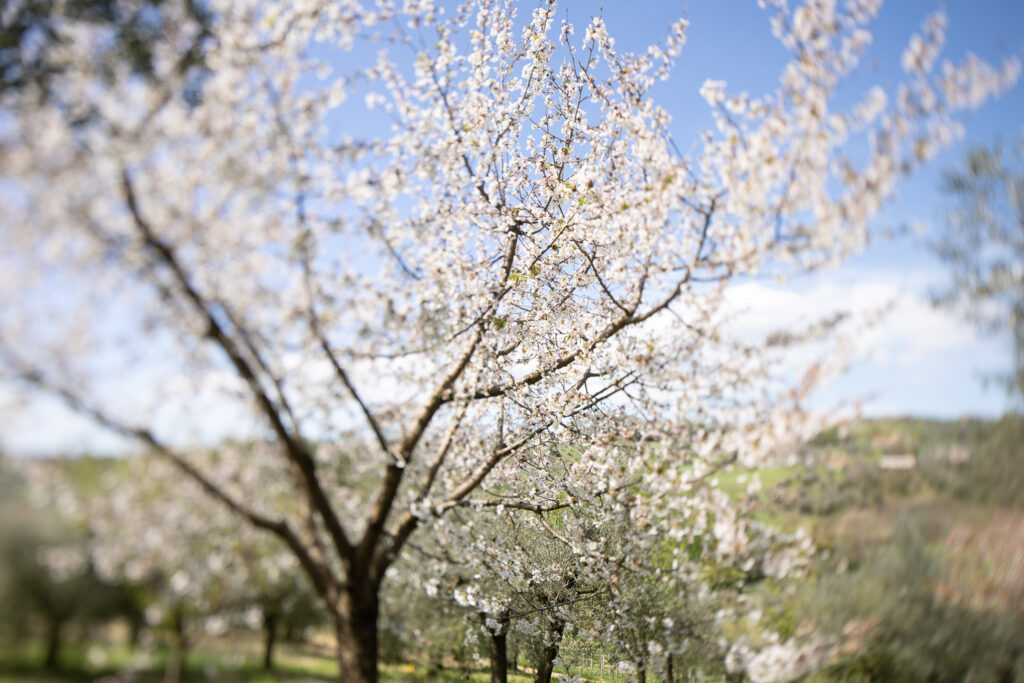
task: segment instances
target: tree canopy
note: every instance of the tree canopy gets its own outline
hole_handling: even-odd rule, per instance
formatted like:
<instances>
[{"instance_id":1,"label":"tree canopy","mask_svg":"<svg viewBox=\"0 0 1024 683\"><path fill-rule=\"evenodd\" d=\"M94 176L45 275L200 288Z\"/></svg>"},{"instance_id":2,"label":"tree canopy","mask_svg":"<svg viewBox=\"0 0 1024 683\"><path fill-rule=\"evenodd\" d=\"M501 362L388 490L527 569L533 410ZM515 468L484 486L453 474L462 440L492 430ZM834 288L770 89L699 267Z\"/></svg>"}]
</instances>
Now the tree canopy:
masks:
<instances>
[{"instance_id":1,"label":"tree canopy","mask_svg":"<svg viewBox=\"0 0 1024 683\"><path fill-rule=\"evenodd\" d=\"M960 311L986 331L1010 335L1014 350L1012 370L1003 377L1008 389L1019 397L1024 391L1024 136L1008 144L997 143L988 148L976 147L967 152L961 166L946 170L942 189L948 200L947 228L935 242L936 253L951 266L952 283L936 296L937 301Z\"/></svg>"}]
</instances>

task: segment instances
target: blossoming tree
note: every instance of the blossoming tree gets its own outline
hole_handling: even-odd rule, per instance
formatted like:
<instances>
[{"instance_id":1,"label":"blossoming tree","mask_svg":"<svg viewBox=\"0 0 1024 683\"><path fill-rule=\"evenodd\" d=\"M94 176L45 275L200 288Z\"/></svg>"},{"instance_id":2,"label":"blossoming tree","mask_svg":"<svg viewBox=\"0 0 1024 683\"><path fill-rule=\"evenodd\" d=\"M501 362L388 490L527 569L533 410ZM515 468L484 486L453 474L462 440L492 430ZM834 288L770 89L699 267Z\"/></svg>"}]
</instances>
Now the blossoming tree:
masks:
<instances>
[{"instance_id":1,"label":"blossoming tree","mask_svg":"<svg viewBox=\"0 0 1024 683\"><path fill-rule=\"evenodd\" d=\"M51 460L28 460L17 464L30 485L32 497L48 503L61 521L80 530L76 536L51 546L42 558L44 568L56 577L74 577L86 572L136 595L135 606L151 627L164 629L170 645L165 680L178 682L189 643L204 633L218 637L234 626L265 631L263 666L271 669L279 627L285 622L302 626L315 622L317 598L312 595L292 553L239 517L220 514L219 504L192 482L177 480L180 474L170 463L146 458L129 458L121 460L97 460L100 473L83 485L79 473ZM218 449L216 457L206 456L209 467L238 456L247 457L249 475L260 476L258 445L229 444ZM264 486L262 495L272 495L272 490ZM72 596L79 603L82 595Z\"/></svg>"},{"instance_id":2,"label":"blossoming tree","mask_svg":"<svg viewBox=\"0 0 1024 683\"><path fill-rule=\"evenodd\" d=\"M794 578L804 574L811 556L808 536L783 533L754 521L751 500L734 501L711 483L722 462L678 456L679 444L626 443L617 445L617 473L593 480L590 491L553 482L551 488L563 488L564 508L542 514L518 515L512 510L499 514L457 510L433 524L434 540L425 550L426 536L407 545L405 566L426 565L419 581L428 592L439 593L482 616L480 627L470 629L472 636L489 641L492 681L505 681L507 634L536 641L535 682L550 682L564 635L598 644L642 681L650 669L665 677L673 656L701 654L705 662L722 661L727 653L715 643L721 635L716 611L724 615L741 587L765 579Z\"/></svg>"},{"instance_id":3,"label":"blossoming tree","mask_svg":"<svg viewBox=\"0 0 1024 683\"><path fill-rule=\"evenodd\" d=\"M878 0L812 1L791 10L782 0L766 1L774 33L792 54L776 87L761 95L731 92L723 82L707 81L701 90L715 121L683 155L670 136L671 115L648 94L682 50L688 23L675 22L663 43L639 54L620 52L602 18L591 19L579 36L548 1L518 20L514 1L470 0L447 13L429 1L212 2L200 23L184 3L164 3L146 77L110 56L110 29L57 16L47 98L26 86L3 92L0 154L5 196L1 357L8 379L63 400L70 408L170 463L229 511L278 538L293 554L335 620L342 680L375 681L379 590L397 553L415 531L461 506L540 512L566 505L564 490L551 487L546 465L569 442L585 450L563 474L572 487L599 486L615 466L609 432L624 415L673 429L694 454L726 453L750 465L801 423L800 399L824 372L818 365L788 383L772 372L775 347L749 348L722 335L722 298L731 283L760 271L790 273L837 261L864 245L868 223L898 179L957 134L953 115L1010 85L1020 68L1014 61L995 68L975 57L936 66L945 24L940 14L928 19L903 56L906 80L891 97L876 87L848 111L833 105L834 90L863 54ZM194 455L186 426L230 405L233 430L272 445L258 457L209 462ZM358 95L381 114L364 133L346 128Z\"/></svg>"}]
</instances>

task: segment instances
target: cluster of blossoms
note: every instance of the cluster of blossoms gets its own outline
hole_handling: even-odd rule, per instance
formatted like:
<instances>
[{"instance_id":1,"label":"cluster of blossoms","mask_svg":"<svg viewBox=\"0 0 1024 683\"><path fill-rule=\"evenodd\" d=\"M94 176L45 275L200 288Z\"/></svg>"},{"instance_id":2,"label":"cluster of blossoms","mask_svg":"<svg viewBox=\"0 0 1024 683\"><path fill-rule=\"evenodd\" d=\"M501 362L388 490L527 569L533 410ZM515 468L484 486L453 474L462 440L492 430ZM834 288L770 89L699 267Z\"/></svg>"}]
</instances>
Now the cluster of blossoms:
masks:
<instances>
[{"instance_id":1,"label":"cluster of blossoms","mask_svg":"<svg viewBox=\"0 0 1024 683\"><path fill-rule=\"evenodd\" d=\"M727 670L731 673L744 673L754 683L770 683L795 680L821 669L833 661L838 651L837 647L819 638L795 639L779 642L777 638L757 651L743 644L733 645L726 658Z\"/></svg>"}]
</instances>

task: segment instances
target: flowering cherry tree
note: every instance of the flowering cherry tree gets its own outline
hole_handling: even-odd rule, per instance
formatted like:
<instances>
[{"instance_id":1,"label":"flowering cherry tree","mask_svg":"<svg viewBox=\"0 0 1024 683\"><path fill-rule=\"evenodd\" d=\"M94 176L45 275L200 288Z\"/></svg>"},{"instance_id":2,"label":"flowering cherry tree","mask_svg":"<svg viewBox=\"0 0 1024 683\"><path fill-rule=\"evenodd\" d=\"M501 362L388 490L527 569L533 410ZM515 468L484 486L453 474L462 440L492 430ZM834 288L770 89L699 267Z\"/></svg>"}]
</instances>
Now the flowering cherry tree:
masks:
<instances>
[{"instance_id":1,"label":"flowering cherry tree","mask_svg":"<svg viewBox=\"0 0 1024 683\"><path fill-rule=\"evenodd\" d=\"M55 546L44 557L47 568L57 576L73 574L86 567L114 585L129 586L145 595L144 616L149 625L166 627L171 646L165 679L179 681L186 650L193 638L203 633L218 636L237 626L265 632L264 666L271 668L279 623L314 601L292 552L239 517L223 515L217 502L204 493L195 482L179 481L180 473L168 462L146 458L109 460L91 487L76 481L73 473L47 460L20 462L20 469L30 483L35 497L55 504L62 519L82 530L78 536ZM258 445L226 445L218 450L215 460L222 462L244 455L249 461L248 473L260 474ZM208 454L207 466L218 467ZM263 487L262 495L272 495L271 489Z\"/></svg>"},{"instance_id":2,"label":"flowering cherry tree","mask_svg":"<svg viewBox=\"0 0 1024 683\"><path fill-rule=\"evenodd\" d=\"M470 0L448 12L428 1L214 2L200 23L183 3L165 3L147 78L111 57L109 29L57 16L48 98L27 86L4 92L0 147L5 195L2 359L8 379L51 396L169 463L231 513L281 539L335 619L342 680L376 681L378 593L389 567L414 532L462 506L540 512L567 504L547 465L570 443L585 450L558 476L571 487L599 486L616 466L611 429L627 415L670 430L700 457L722 452L749 465L804 424L799 400L831 367L814 364L794 381L781 381L776 346L747 347L724 336L723 296L732 282L765 270L782 275L835 262L864 245L869 221L899 179L958 134L955 112L978 104L1016 80L1018 63L993 67L976 58L939 63L945 20L931 16L903 55L906 80L891 95L876 87L848 111L833 105L833 91L865 51L878 0L812 1L791 10L782 0L766 2L773 32L792 55L776 87L763 94L740 93L709 79L701 90L715 121L683 155L670 135L671 115L648 94L682 52L688 23L674 23L664 41L639 54L619 51L603 19L593 17L578 34L549 1L518 18L514 1ZM212 410L232 410L230 428L268 445L257 457L198 458L186 429ZM360 97L379 117L362 132L346 129Z\"/></svg>"},{"instance_id":3,"label":"flowering cherry tree","mask_svg":"<svg viewBox=\"0 0 1024 683\"><path fill-rule=\"evenodd\" d=\"M526 516L510 509L496 514L457 510L433 524L434 541L424 549L428 536L409 543L403 555L406 567L420 564L419 582L428 593L440 594L481 615L482 623L469 630L475 638L489 641L492 681L504 681L505 640L508 633L538 641L535 682L549 682L565 636L599 644L639 681L652 669L664 676L673 656L701 655L706 661L723 660L727 652L718 643L722 618L741 609L724 610L744 585L761 580L800 577L810 564L811 548L807 535L782 533L753 520L751 500L735 501L713 485L712 477L730 458L708 461L691 454L680 456L678 444L618 443L614 471L603 477L592 477L590 490L571 487L572 476L550 486L563 491L561 509Z\"/></svg>"}]
</instances>

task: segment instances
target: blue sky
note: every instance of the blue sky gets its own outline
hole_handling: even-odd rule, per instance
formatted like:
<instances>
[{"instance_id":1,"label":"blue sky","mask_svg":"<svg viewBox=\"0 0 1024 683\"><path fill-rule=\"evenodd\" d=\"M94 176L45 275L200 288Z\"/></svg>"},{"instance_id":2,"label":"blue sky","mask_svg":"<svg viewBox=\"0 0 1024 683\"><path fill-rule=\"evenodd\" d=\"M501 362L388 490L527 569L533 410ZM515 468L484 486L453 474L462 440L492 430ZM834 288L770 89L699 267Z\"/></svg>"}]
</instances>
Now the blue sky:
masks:
<instances>
[{"instance_id":1,"label":"blue sky","mask_svg":"<svg viewBox=\"0 0 1024 683\"><path fill-rule=\"evenodd\" d=\"M820 406L862 400L867 415L910 414L951 418L967 414L993 416L1007 409L1007 397L997 388L986 389L980 377L1009 363L1009 340L981 337L950 313L933 309L927 302L927 291L944 283L945 269L928 253L923 236L878 241L840 268L780 286L770 282L750 282L739 288L734 304L750 313L741 326L748 332L763 332L780 320L809 319L838 308L862 308L893 302L893 312L880 326L864 334L859 358L847 375L821 391L815 402ZM730 91L747 90L756 96L773 88L787 53L770 34L767 14L752 0L606 0L602 13L619 49L641 50L663 36L669 24L681 15L689 19L688 40L671 79L653 92L660 104L674 115L674 136L685 150L696 133L711 123L708 107L697 91L706 78L725 80ZM899 194L877 219L878 225L900 225L917 218L932 230L942 227L942 198L938 189L942 168L955 164L969 146L1020 135L1024 121L1024 87L1019 85L1002 98L964 116L966 138L941 154L931 165L900 185ZM994 62L1013 55L1024 59L1024 0L947 0L942 6L949 16L945 57L960 59L969 50ZM120 444L49 401L38 401L16 418L10 410L0 428L0 447L18 452L111 450ZM889 0L872 28L875 40L863 64L840 92L840 98L855 98L876 83L889 88L900 80L899 58L907 40L925 16L940 6L930 1ZM590 16L601 10L600 2L570 0L561 4L580 35ZM527 2L520 7L520 19L527 17L534 4ZM375 125L365 116L355 118L354 125Z\"/></svg>"},{"instance_id":2,"label":"blue sky","mask_svg":"<svg viewBox=\"0 0 1024 683\"><path fill-rule=\"evenodd\" d=\"M874 242L866 251L840 268L787 284L786 297L768 282L750 300L751 317L756 318L778 306L792 305L808 313L863 303L864 297L899 297L889 318L868 335L860 361L818 396L819 405L863 399L866 414L912 414L950 418L968 414L992 416L1002 413L1009 405L1005 394L997 387L986 387L982 378L1009 363L1010 340L980 336L953 315L930 308L926 293L943 284L947 275L942 265L927 251L928 234ZM757 95L773 87L787 54L770 33L767 14L751 2L732 0L687 0L672 2L606 1L603 14L618 48L640 49L663 33L667 25L680 14L690 20L687 43L670 81L655 92L660 103L673 114L681 147L711 121L697 91L705 78L726 80L730 90L747 90ZM839 92L840 100L856 96L877 83L889 89L901 80L900 57L908 39L926 15L941 7L949 18L945 56L957 60L970 51L994 63L1013 56L1024 58L1024 2L1017 0L948 0L942 3L916 0L888 1L871 28L875 38L866 58ZM1024 130L1024 88L1019 84L1009 94L961 117L967 132L960 142L941 153L930 165L899 185L898 194L875 221L878 226L900 226L919 219L929 231L942 229L943 199L939 191L942 169L956 164L968 147L1014 137ZM601 6L582 1L563 3L577 26Z\"/></svg>"}]
</instances>

